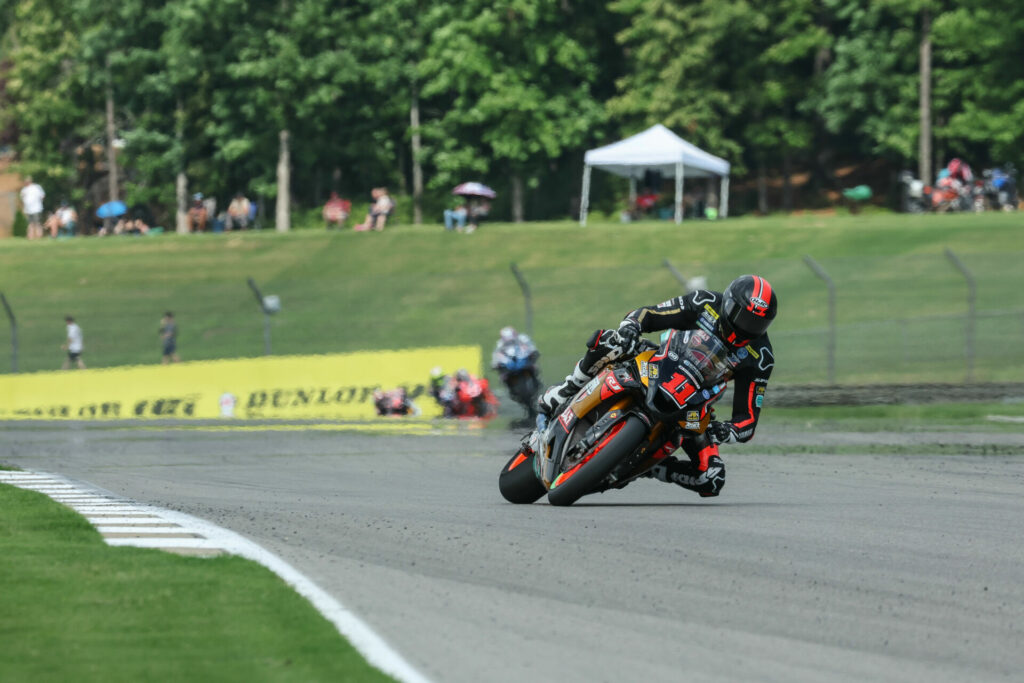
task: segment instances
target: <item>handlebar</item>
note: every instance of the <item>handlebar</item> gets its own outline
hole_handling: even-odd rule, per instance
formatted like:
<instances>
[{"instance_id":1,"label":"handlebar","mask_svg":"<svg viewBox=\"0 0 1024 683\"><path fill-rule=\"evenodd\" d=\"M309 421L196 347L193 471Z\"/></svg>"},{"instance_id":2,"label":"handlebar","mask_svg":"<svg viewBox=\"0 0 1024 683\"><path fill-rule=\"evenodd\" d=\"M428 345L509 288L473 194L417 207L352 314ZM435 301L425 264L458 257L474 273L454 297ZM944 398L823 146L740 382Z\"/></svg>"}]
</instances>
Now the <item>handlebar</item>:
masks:
<instances>
[{"instance_id":1,"label":"handlebar","mask_svg":"<svg viewBox=\"0 0 1024 683\"><path fill-rule=\"evenodd\" d=\"M651 350L656 350L661 347L660 345L650 341L645 338L641 338L637 345L637 353L640 353Z\"/></svg>"}]
</instances>

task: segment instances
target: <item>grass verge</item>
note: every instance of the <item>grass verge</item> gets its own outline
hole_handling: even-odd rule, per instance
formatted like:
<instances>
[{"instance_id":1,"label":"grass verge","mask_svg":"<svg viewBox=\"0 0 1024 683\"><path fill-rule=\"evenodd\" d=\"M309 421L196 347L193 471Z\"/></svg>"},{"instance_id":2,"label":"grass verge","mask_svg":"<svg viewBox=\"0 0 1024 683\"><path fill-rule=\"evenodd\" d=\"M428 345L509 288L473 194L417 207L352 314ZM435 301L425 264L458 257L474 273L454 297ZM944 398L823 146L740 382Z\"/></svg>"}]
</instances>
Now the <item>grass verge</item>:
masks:
<instances>
[{"instance_id":1,"label":"grass verge","mask_svg":"<svg viewBox=\"0 0 1024 683\"><path fill-rule=\"evenodd\" d=\"M0 662L0 681L386 681L391 679L369 665L324 617L273 573L253 562L238 557L188 558L154 550L106 546L98 532L80 515L40 494L0 484L0 575L5 579L0 595L0 639L4 650Z\"/></svg>"},{"instance_id":2,"label":"grass verge","mask_svg":"<svg viewBox=\"0 0 1024 683\"><path fill-rule=\"evenodd\" d=\"M796 430L801 431L876 432L882 431L955 432L978 431L1024 433L1024 424L991 420L990 416L1024 418L1024 402L980 402L976 403L943 403L910 405L834 406L798 408L772 407L763 413L761 424L774 431Z\"/></svg>"}]
</instances>

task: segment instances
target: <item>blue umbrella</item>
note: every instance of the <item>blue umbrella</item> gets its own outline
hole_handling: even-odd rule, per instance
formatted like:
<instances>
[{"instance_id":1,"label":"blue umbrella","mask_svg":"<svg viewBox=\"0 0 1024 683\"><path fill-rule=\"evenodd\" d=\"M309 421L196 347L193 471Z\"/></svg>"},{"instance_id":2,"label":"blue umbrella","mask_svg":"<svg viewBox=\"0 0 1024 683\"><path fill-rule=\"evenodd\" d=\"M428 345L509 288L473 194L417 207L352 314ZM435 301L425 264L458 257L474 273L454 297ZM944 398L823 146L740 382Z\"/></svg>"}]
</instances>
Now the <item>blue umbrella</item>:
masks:
<instances>
[{"instance_id":1,"label":"blue umbrella","mask_svg":"<svg viewBox=\"0 0 1024 683\"><path fill-rule=\"evenodd\" d=\"M99 207L96 212L97 217L103 219L115 217L123 215L127 212L127 207L122 201L112 201L104 204Z\"/></svg>"}]
</instances>

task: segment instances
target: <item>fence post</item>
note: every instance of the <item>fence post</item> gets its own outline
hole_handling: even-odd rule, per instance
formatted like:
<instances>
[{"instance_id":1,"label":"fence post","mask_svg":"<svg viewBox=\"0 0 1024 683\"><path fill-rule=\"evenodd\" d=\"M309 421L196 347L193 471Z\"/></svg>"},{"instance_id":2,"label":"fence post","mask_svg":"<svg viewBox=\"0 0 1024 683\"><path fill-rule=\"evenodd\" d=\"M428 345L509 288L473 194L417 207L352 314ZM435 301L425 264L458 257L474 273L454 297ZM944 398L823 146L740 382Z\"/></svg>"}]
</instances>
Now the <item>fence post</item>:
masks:
<instances>
[{"instance_id":1,"label":"fence post","mask_svg":"<svg viewBox=\"0 0 1024 683\"><path fill-rule=\"evenodd\" d=\"M533 318L532 295L527 281L515 262L510 262L510 268L516 278L524 296L527 334L532 338L533 336Z\"/></svg>"},{"instance_id":2,"label":"fence post","mask_svg":"<svg viewBox=\"0 0 1024 683\"><path fill-rule=\"evenodd\" d=\"M267 304L267 300L261 293L252 277L247 280L249 286L254 293L264 315L264 355L271 355L271 336L270 317L272 313L276 311L270 309Z\"/></svg>"},{"instance_id":3,"label":"fence post","mask_svg":"<svg viewBox=\"0 0 1024 683\"><path fill-rule=\"evenodd\" d=\"M836 292L835 283L823 268L810 255L805 255L803 260L814 273L827 284L828 290L829 324L829 330L827 340L827 380L829 385L836 385L835 370L836 340Z\"/></svg>"},{"instance_id":4,"label":"fence post","mask_svg":"<svg viewBox=\"0 0 1024 683\"><path fill-rule=\"evenodd\" d=\"M0 291L0 301L3 305L10 322L11 330L12 353L11 364L12 373L18 373L18 346L17 325L16 318L4 294Z\"/></svg>"},{"instance_id":5,"label":"fence post","mask_svg":"<svg viewBox=\"0 0 1024 683\"><path fill-rule=\"evenodd\" d=\"M683 288L684 292L688 291L688 285L686 279L681 272L677 270L675 266L670 262L668 258L664 258L663 263Z\"/></svg>"},{"instance_id":6,"label":"fence post","mask_svg":"<svg viewBox=\"0 0 1024 683\"><path fill-rule=\"evenodd\" d=\"M968 286L967 305L968 309L967 314L966 329L965 352L967 366L966 377L967 382L973 381L974 375L975 351L976 290L976 279L959 257L947 247L944 253L964 277Z\"/></svg>"}]
</instances>

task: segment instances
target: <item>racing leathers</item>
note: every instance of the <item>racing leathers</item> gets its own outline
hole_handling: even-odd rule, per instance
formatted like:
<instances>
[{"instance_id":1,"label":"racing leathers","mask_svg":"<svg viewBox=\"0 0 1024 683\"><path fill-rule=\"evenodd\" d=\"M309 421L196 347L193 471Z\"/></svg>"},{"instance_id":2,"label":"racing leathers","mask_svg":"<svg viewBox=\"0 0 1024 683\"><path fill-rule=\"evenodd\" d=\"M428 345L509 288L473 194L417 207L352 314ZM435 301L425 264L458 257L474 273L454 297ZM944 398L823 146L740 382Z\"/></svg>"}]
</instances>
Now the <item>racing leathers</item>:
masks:
<instances>
[{"instance_id":1,"label":"racing leathers","mask_svg":"<svg viewBox=\"0 0 1024 683\"><path fill-rule=\"evenodd\" d=\"M683 439L681 433L671 434L659 452L660 463L651 470L651 475L662 481L675 483L706 497L719 495L725 480L725 468L718 451L718 443L749 442L755 431L774 362L772 347L766 332L754 339L726 341L720 322L724 300L723 293L707 290L697 290L653 306L641 307L629 313L615 330L599 330L589 339L587 351L563 383L549 388L541 397L538 404L540 411L550 416L588 381L610 363L635 354L636 344L642 333L674 329L682 331L701 329L723 340L734 356L736 363L732 372L734 391L732 414L730 420L711 423L702 439ZM687 462L669 455L681 446L688 457Z\"/></svg>"}]
</instances>

